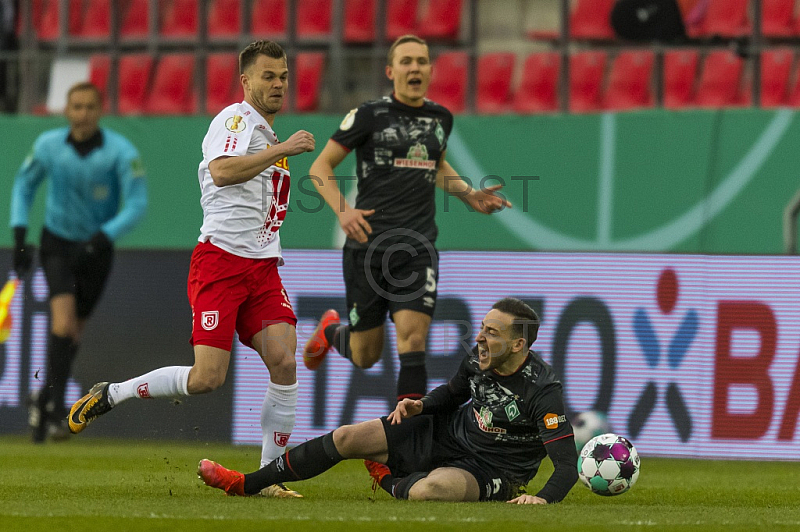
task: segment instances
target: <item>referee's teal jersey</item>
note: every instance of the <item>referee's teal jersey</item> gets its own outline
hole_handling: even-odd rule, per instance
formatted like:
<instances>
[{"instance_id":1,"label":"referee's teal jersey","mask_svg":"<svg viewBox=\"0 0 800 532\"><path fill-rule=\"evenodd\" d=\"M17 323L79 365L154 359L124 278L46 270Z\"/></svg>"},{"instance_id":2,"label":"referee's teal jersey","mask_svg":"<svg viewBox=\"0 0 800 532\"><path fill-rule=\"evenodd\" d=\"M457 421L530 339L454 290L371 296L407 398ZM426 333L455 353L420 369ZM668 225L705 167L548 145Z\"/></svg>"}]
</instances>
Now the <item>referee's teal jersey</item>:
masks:
<instances>
[{"instance_id":1,"label":"referee's teal jersey","mask_svg":"<svg viewBox=\"0 0 800 532\"><path fill-rule=\"evenodd\" d=\"M68 140L69 127L45 131L35 141L32 151L24 161L15 178L12 194L10 227L27 227L30 209L37 189L46 177L50 180L46 200L45 227L59 237L73 241L86 241L101 229L113 242L130 231L145 214L147 206L147 188L144 169L137 149L126 138L111 130L101 127L102 141L99 146L82 156Z\"/></svg>"}]
</instances>

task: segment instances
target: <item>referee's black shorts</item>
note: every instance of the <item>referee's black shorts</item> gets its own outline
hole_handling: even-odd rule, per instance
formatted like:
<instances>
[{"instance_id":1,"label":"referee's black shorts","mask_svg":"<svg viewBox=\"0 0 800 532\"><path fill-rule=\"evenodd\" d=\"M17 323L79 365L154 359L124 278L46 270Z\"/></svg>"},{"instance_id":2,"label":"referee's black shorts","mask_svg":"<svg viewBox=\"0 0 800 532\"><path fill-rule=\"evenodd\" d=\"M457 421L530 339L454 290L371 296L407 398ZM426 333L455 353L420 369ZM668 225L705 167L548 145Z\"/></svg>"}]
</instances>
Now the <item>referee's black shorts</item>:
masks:
<instances>
[{"instance_id":1,"label":"referee's black shorts","mask_svg":"<svg viewBox=\"0 0 800 532\"><path fill-rule=\"evenodd\" d=\"M77 314L78 318L85 319L92 313L102 294L113 263L113 251L98 256L85 268L78 270L75 266L75 260L82 249L82 243L63 239L44 228L42 232L40 250L40 260L49 289L49 297L65 294L73 294L76 299Z\"/></svg>"},{"instance_id":2,"label":"referee's black shorts","mask_svg":"<svg viewBox=\"0 0 800 532\"><path fill-rule=\"evenodd\" d=\"M350 325L353 331L364 331L383 325L386 319L387 311L392 317L398 310L412 310L433 316L437 297L438 267L438 252L433 248L417 250L410 247L390 249L386 251L345 247L343 251L343 271Z\"/></svg>"},{"instance_id":3,"label":"referee's black shorts","mask_svg":"<svg viewBox=\"0 0 800 532\"><path fill-rule=\"evenodd\" d=\"M421 415L402 420L401 424L392 425L386 417L381 418L388 443L388 456L387 465L394 476L400 478L416 472L428 472L441 467L451 467L465 470L474 476L480 487L480 501L507 501L517 495L519 486L510 481L507 476L478 457L469 454L461 448L449 430L451 415Z\"/></svg>"}]
</instances>

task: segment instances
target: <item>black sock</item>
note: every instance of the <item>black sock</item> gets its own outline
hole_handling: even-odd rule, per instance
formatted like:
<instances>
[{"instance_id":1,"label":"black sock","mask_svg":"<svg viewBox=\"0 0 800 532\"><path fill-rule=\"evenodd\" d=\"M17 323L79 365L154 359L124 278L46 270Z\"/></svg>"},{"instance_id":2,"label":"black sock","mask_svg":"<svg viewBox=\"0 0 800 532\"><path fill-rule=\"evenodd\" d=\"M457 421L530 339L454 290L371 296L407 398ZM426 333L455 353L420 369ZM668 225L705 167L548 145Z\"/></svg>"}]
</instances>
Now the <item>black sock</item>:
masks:
<instances>
[{"instance_id":1,"label":"black sock","mask_svg":"<svg viewBox=\"0 0 800 532\"><path fill-rule=\"evenodd\" d=\"M390 474L386 474L381 480L379 484L382 489L394 497L393 490L395 481L394 477Z\"/></svg>"},{"instance_id":2,"label":"black sock","mask_svg":"<svg viewBox=\"0 0 800 532\"><path fill-rule=\"evenodd\" d=\"M324 333L326 339L332 347L338 351L343 357L349 360L352 360L352 354L350 348L350 326L348 325L332 324L325 328Z\"/></svg>"},{"instance_id":3,"label":"black sock","mask_svg":"<svg viewBox=\"0 0 800 532\"><path fill-rule=\"evenodd\" d=\"M425 352L423 351L403 353L399 355L400 361L400 370L397 385L397 400L399 401L405 398L415 399L419 399L423 397L427 391L427 375L425 363Z\"/></svg>"},{"instance_id":4,"label":"black sock","mask_svg":"<svg viewBox=\"0 0 800 532\"><path fill-rule=\"evenodd\" d=\"M344 459L336 448L333 439L332 432L306 442L286 452L277 459L257 471L244 475L244 493L250 495L254 494L271 485L283 482L308 479L316 476L326 471Z\"/></svg>"},{"instance_id":5,"label":"black sock","mask_svg":"<svg viewBox=\"0 0 800 532\"><path fill-rule=\"evenodd\" d=\"M393 490L389 492L397 499L408 499L410 488L417 482L428 476L428 472L417 472L397 480L394 485Z\"/></svg>"},{"instance_id":6,"label":"black sock","mask_svg":"<svg viewBox=\"0 0 800 532\"><path fill-rule=\"evenodd\" d=\"M47 368L45 402L39 403L51 414L60 417L65 408L64 404L65 388L70 372L73 358L78 349L70 337L63 337L50 333L48 349L48 370Z\"/></svg>"}]
</instances>

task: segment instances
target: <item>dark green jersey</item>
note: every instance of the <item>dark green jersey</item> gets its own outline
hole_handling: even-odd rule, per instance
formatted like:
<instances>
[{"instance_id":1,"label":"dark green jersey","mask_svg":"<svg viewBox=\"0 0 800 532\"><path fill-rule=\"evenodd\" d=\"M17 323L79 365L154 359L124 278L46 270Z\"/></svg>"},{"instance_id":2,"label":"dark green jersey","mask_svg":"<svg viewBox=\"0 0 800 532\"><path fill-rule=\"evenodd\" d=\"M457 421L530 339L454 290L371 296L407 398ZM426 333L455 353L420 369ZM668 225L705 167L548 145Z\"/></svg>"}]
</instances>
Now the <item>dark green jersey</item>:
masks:
<instances>
[{"instance_id":1,"label":"dark green jersey","mask_svg":"<svg viewBox=\"0 0 800 532\"><path fill-rule=\"evenodd\" d=\"M409 232L418 233L433 245L437 236L435 220L435 190L436 172L453 124L452 114L445 108L428 100L420 107L413 107L400 103L393 95L362 104L347 115L331 138L349 151L355 149L358 191L355 208L376 211L368 219L373 231L367 243L360 244L350 239L346 241L346 247L367 248L378 239L377 249L385 249L395 243L408 243L419 249L421 238Z\"/></svg>"}]
</instances>

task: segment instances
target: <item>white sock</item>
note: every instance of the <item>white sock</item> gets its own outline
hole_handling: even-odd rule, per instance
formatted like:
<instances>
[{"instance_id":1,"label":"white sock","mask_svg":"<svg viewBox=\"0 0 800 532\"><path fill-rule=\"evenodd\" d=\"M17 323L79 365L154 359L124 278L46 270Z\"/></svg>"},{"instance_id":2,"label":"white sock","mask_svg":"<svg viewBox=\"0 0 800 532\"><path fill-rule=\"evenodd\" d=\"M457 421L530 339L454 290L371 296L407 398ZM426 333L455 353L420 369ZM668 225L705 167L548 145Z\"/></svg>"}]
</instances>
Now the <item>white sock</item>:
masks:
<instances>
[{"instance_id":1,"label":"white sock","mask_svg":"<svg viewBox=\"0 0 800 532\"><path fill-rule=\"evenodd\" d=\"M140 376L121 383L112 383L109 388L109 400L113 406L132 398L148 398L185 396L189 395L187 386L190 366L172 366L160 368Z\"/></svg>"},{"instance_id":2,"label":"white sock","mask_svg":"<svg viewBox=\"0 0 800 532\"><path fill-rule=\"evenodd\" d=\"M263 438L261 461L261 467L263 467L283 454L290 435L294 427L295 421L295 414L298 392L298 384L286 385L281 385L270 382L262 407L261 416L261 423Z\"/></svg>"}]
</instances>

